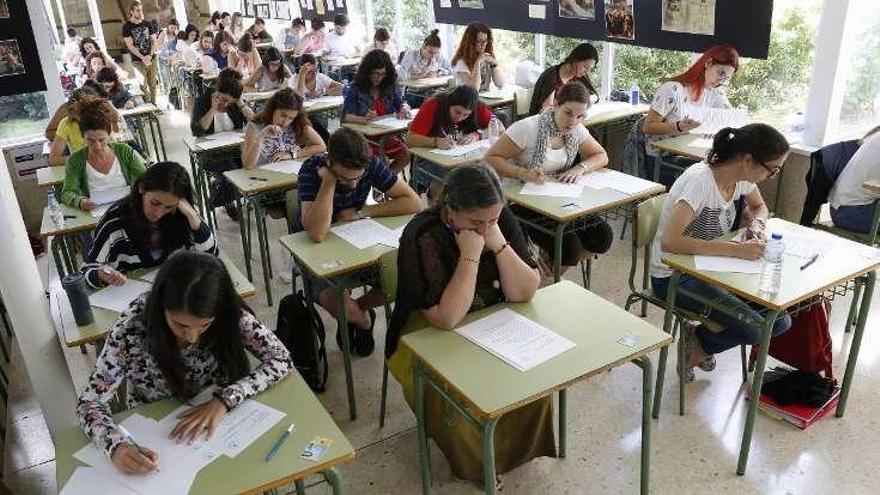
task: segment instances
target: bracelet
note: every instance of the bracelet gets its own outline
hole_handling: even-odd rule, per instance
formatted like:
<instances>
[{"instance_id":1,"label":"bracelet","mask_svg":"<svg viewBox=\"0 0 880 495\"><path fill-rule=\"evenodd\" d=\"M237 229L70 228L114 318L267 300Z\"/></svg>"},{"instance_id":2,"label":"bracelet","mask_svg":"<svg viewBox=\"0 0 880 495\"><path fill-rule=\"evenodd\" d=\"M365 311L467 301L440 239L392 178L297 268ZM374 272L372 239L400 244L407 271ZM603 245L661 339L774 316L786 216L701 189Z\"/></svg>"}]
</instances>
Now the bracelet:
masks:
<instances>
[{"instance_id":1,"label":"bracelet","mask_svg":"<svg viewBox=\"0 0 880 495\"><path fill-rule=\"evenodd\" d=\"M576 165L582 168L584 172L588 172L588 167L582 162L580 163L579 163Z\"/></svg>"},{"instance_id":2,"label":"bracelet","mask_svg":"<svg viewBox=\"0 0 880 495\"><path fill-rule=\"evenodd\" d=\"M510 246L510 242L508 240L503 246L493 253L496 257L498 256L506 249Z\"/></svg>"},{"instance_id":3,"label":"bracelet","mask_svg":"<svg viewBox=\"0 0 880 495\"><path fill-rule=\"evenodd\" d=\"M473 263L478 265L479 264L479 260L478 259L474 259L463 256L459 256L459 261L464 261Z\"/></svg>"},{"instance_id":4,"label":"bracelet","mask_svg":"<svg viewBox=\"0 0 880 495\"><path fill-rule=\"evenodd\" d=\"M232 408L230 404L226 398L219 392L221 391L215 391L212 395L216 398L223 404L227 411L227 412L231 411Z\"/></svg>"}]
</instances>

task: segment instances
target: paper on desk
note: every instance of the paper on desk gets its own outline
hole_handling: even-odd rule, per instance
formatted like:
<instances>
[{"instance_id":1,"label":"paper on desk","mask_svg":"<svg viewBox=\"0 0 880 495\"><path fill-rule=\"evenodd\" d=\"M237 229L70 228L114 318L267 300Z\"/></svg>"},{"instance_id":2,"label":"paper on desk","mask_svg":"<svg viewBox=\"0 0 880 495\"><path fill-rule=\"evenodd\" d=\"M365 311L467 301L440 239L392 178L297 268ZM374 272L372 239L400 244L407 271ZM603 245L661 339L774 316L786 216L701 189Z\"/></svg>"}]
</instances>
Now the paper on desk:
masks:
<instances>
[{"instance_id":1,"label":"paper on desk","mask_svg":"<svg viewBox=\"0 0 880 495\"><path fill-rule=\"evenodd\" d=\"M318 98L305 100L303 105L306 109L319 103L336 104L342 104L345 99L341 96L323 96Z\"/></svg>"},{"instance_id":2,"label":"paper on desk","mask_svg":"<svg viewBox=\"0 0 880 495\"><path fill-rule=\"evenodd\" d=\"M699 271L724 272L755 274L760 273L762 265L762 260L751 261L738 258L721 256L695 255L694 258L695 268Z\"/></svg>"},{"instance_id":3,"label":"paper on desk","mask_svg":"<svg viewBox=\"0 0 880 495\"><path fill-rule=\"evenodd\" d=\"M235 144L239 144L243 142L243 134L236 132L223 132L205 137L209 140L197 144L201 150L208 150L231 145Z\"/></svg>"},{"instance_id":4,"label":"paper on desk","mask_svg":"<svg viewBox=\"0 0 880 495\"><path fill-rule=\"evenodd\" d=\"M685 105L685 117L701 122L700 126L690 131L695 134L714 135L724 127L739 128L749 123L748 113L744 110L705 107L693 105Z\"/></svg>"},{"instance_id":5,"label":"paper on desk","mask_svg":"<svg viewBox=\"0 0 880 495\"><path fill-rule=\"evenodd\" d=\"M393 248L399 248L400 241L404 228L405 230L406 224L396 229L387 229L388 233L385 239L380 243Z\"/></svg>"},{"instance_id":6,"label":"paper on desk","mask_svg":"<svg viewBox=\"0 0 880 495\"><path fill-rule=\"evenodd\" d=\"M295 175L298 175L300 169L303 163L301 160L283 160L275 162L262 165L258 168L269 170Z\"/></svg>"},{"instance_id":7,"label":"paper on desk","mask_svg":"<svg viewBox=\"0 0 880 495\"><path fill-rule=\"evenodd\" d=\"M482 149L487 149L492 146L488 139L484 139L475 142L463 145L457 145L450 149L444 149L436 148L431 150L431 152L439 155L455 157L461 156Z\"/></svg>"},{"instance_id":8,"label":"paper on desk","mask_svg":"<svg viewBox=\"0 0 880 495\"><path fill-rule=\"evenodd\" d=\"M365 219L356 221L343 223L334 226L329 230L350 244L359 249L363 249L378 244L382 244L386 242L392 237L391 230L372 219Z\"/></svg>"},{"instance_id":9,"label":"paper on desk","mask_svg":"<svg viewBox=\"0 0 880 495\"><path fill-rule=\"evenodd\" d=\"M127 196L131 189L126 186L124 187L117 187L105 190L96 190L90 192L90 199L97 205L106 205L111 204Z\"/></svg>"},{"instance_id":10,"label":"paper on desk","mask_svg":"<svg viewBox=\"0 0 880 495\"><path fill-rule=\"evenodd\" d=\"M654 187L656 184L650 181L614 170L608 169L602 169L585 175L579 180L579 184L597 189L609 188L627 194L635 194Z\"/></svg>"},{"instance_id":11,"label":"paper on desk","mask_svg":"<svg viewBox=\"0 0 880 495\"><path fill-rule=\"evenodd\" d=\"M592 105L588 108L587 113L588 118L615 111L619 111L632 108L631 104L627 102L600 102Z\"/></svg>"},{"instance_id":12,"label":"paper on desk","mask_svg":"<svg viewBox=\"0 0 880 495\"><path fill-rule=\"evenodd\" d=\"M108 204L100 205L97 206L89 212L92 217L97 219L101 219L111 207L112 203Z\"/></svg>"},{"instance_id":13,"label":"paper on desk","mask_svg":"<svg viewBox=\"0 0 880 495\"><path fill-rule=\"evenodd\" d=\"M138 492L131 490L124 485L108 477L105 470L93 467L79 467L73 473L61 490L59 495L136 495Z\"/></svg>"},{"instance_id":14,"label":"paper on desk","mask_svg":"<svg viewBox=\"0 0 880 495\"><path fill-rule=\"evenodd\" d=\"M818 254L820 257L828 253L834 246L830 243L823 240L810 237L796 235L787 233L783 237L783 241L785 248L785 254L805 259L809 259L814 255Z\"/></svg>"},{"instance_id":15,"label":"paper on desk","mask_svg":"<svg viewBox=\"0 0 880 495\"><path fill-rule=\"evenodd\" d=\"M94 293L90 297L91 305L108 309L121 313L126 309L133 300L142 294L151 290L151 285L145 282L129 278L122 286L109 286Z\"/></svg>"},{"instance_id":16,"label":"paper on desk","mask_svg":"<svg viewBox=\"0 0 880 495\"><path fill-rule=\"evenodd\" d=\"M583 191L584 184L578 183L571 184L556 182L548 182L541 184L531 183L531 182L524 184L519 194L528 195L574 198L580 197Z\"/></svg>"},{"instance_id":17,"label":"paper on desk","mask_svg":"<svg viewBox=\"0 0 880 495\"><path fill-rule=\"evenodd\" d=\"M159 266L155 268L150 270L138 277L141 281L152 283L154 282L159 270Z\"/></svg>"},{"instance_id":18,"label":"paper on desk","mask_svg":"<svg viewBox=\"0 0 880 495\"><path fill-rule=\"evenodd\" d=\"M502 88L495 88L485 91L479 93L479 96L484 98L491 99L502 99L510 97L512 93Z\"/></svg>"},{"instance_id":19,"label":"paper on desk","mask_svg":"<svg viewBox=\"0 0 880 495\"><path fill-rule=\"evenodd\" d=\"M490 315L455 330L458 333L480 347L521 371L526 371L576 346L576 344L541 325L509 309L505 308Z\"/></svg>"},{"instance_id":20,"label":"paper on desk","mask_svg":"<svg viewBox=\"0 0 880 495\"><path fill-rule=\"evenodd\" d=\"M712 148L713 144L713 138L700 138L690 142L690 146L697 148L703 148L708 149Z\"/></svg>"},{"instance_id":21,"label":"paper on desk","mask_svg":"<svg viewBox=\"0 0 880 495\"><path fill-rule=\"evenodd\" d=\"M406 119L400 119L393 115L387 115L389 116L384 116L371 122L371 124L383 127L396 128L409 126L412 121L412 118Z\"/></svg>"}]
</instances>

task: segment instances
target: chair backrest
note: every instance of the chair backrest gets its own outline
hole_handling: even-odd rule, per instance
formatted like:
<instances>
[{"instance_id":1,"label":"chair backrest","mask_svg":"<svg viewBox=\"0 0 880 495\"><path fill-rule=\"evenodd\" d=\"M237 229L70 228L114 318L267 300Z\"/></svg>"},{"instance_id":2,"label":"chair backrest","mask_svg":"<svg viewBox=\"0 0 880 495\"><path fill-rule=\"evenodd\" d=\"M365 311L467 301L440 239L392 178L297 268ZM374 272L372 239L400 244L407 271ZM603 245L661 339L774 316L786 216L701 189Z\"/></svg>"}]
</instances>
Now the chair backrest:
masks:
<instances>
[{"instance_id":1,"label":"chair backrest","mask_svg":"<svg viewBox=\"0 0 880 495\"><path fill-rule=\"evenodd\" d=\"M287 191L285 198L285 203L287 216L288 232L293 232L293 228L296 216L298 213L298 189L292 189Z\"/></svg>"},{"instance_id":2,"label":"chair backrest","mask_svg":"<svg viewBox=\"0 0 880 495\"><path fill-rule=\"evenodd\" d=\"M810 168L805 178L807 189L807 193L804 202L800 223L807 226L812 226L821 209L822 204L826 203L835 182L860 145L858 139L830 144L820 149L811 154L811 163Z\"/></svg>"},{"instance_id":3,"label":"chair backrest","mask_svg":"<svg viewBox=\"0 0 880 495\"><path fill-rule=\"evenodd\" d=\"M393 250L379 257L379 278L382 291L385 296L387 301L392 301L396 299L397 286L398 282L398 250Z\"/></svg>"},{"instance_id":4,"label":"chair backrest","mask_svg":"<svg viewBox=\"0 0 880 495\"><path fill-rule=\"evenodd\" d=\"M649 244L655 237L663 207L667 194L662 194L648 199L640 203L637 207L637 217L634 223L634 243L636 248L643 248Z\"/></svg>"},{"instance_id":5,"label":"chair backrest","mask_svg":"<svg viewBox=\"0 0 880 495\"><path fill-rule=\"evenodd\" d=\"M622 157L622 171L631 175L640 177L644 177L645 136L642 129L646 117L643 116L633 123L624 145Z\"/></svg>"}]
</instances>

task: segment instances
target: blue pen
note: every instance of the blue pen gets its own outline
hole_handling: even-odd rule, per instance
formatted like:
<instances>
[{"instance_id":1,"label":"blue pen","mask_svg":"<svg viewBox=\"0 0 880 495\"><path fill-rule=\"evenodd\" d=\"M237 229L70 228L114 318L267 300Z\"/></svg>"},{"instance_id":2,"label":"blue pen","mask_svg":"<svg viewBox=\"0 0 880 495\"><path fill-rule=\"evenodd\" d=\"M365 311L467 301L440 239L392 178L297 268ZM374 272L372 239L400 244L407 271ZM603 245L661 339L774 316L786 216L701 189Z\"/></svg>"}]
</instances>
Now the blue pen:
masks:
<instances>
[{"instance_id":1,"label":"blue pen","mask_svg":"<svg viewBox=\"0 0 880 495\"><path fill-rule=\"evenodd\" d=\"M289 436L294 429L296 424L292 423L282 434L265 457L266 462L270 461L275 455Z\"/></svg>"}]
</instances>

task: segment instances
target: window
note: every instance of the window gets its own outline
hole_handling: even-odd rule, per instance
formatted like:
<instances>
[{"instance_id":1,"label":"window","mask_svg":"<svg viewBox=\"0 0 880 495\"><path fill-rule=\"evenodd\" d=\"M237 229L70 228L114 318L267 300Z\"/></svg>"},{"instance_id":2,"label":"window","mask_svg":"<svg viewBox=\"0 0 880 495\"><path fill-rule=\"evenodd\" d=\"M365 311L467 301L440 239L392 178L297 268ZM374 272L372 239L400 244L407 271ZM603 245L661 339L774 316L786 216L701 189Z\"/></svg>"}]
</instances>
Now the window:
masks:
<instances>
[{"instance_id":1,"label":"window","mask_svg":"<svg viewBox=\"0 0 880 495\"><path fill-rule=\"evenodd\" d=\"M837 77L844 82L844 92L837 135L841 137L851 137L860 136L871 127L877 124L880 119L880 55L880 3L875 0L851 0L849 18L847 22L847 35L851 35L851 50L847 61L843 63Z\"/></svg>"},{"instance_id":2,"label":"window","mask_svg":"<svg viewBox=\"0 0 880 495\"><path fill-rule=\"evenodd\" d=\"M44 91L17 95L0 97L0 139L25 136L35 134L43 134L49 119L49 114Z\"/></svg>"}]
</instances>

